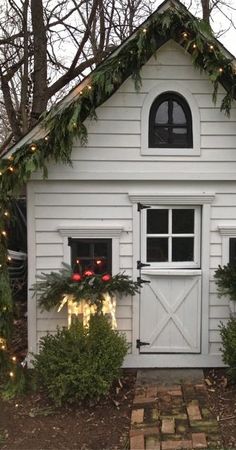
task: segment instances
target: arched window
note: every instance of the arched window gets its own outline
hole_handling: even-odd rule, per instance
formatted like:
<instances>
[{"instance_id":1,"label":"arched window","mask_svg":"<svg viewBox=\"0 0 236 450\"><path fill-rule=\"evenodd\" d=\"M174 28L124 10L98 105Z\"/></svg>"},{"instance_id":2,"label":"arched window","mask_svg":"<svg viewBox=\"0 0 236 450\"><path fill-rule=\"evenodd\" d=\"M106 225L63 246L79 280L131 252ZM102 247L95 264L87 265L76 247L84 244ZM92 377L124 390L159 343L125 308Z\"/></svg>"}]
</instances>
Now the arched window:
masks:
<instances>
[{"instance_id":1,"label":"arched window","mask_svg":"<svg viewBox=\"0 0 236 450\"><path fill-rule=\"evenodd\" d=\"M165 92L155 99L151 107L149 117L149 147L154 148L193 148L192 125L192 118L191 111L187 102L183 97L173 92Z\"/></svg>"}]
</instances>

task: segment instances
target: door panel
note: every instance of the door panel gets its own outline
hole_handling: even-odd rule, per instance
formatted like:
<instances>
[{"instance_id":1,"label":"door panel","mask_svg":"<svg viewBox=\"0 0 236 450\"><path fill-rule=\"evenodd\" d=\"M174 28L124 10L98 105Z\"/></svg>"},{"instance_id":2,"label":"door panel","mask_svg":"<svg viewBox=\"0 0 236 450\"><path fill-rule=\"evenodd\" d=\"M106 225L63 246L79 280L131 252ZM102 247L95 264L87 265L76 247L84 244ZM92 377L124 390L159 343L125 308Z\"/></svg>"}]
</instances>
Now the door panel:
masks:
<instances>
[{"instance_id":1,"label":"door panel","mask_svg":"<svg viewBox=\"0 0 236 450\"><path fill-rule=\"evenodd\" d=\"M148 281L141 290L140 309L140 341L148 342L150 346L140 347L140 353L200 353L200 347L201 302L201 276L197 270L195 275L193 270L188 274L186 270L181 274L181 269L177 275L173 271L173 275L170 270L161 274L159 273L162 271L142 274L142 278Z\"/></svg>"}]
</instances>

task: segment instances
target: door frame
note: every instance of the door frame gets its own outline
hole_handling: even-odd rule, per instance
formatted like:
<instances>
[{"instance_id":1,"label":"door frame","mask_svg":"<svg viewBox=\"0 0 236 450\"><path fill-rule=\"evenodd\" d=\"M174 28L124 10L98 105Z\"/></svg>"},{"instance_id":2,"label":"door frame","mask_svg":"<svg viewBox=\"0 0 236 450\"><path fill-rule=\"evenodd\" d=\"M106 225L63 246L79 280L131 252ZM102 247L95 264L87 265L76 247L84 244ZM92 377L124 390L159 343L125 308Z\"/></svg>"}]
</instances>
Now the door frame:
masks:
<instances>
[{"instance_id":1,"label":"door frame","mask_svg":"<svg viewBox=\"0 0 236 450\"><path fill-rule=\"evenodd\" d=\"M209 249L210 243L210 229L211 205L215 197L214 193L195 194L197 193L181 194L172 193L156 194L130 193L129 197L133 205L133 278L136 279L139 275L139 271L137 268L137 261L140 260L141 250L141 224L140 213L137 206L140 203L148 206L157 205L202 206L201 236L202 282L201 335L201 355L209 355L209 271L210 253ZM132 355L141 357L143 356L136 347L136 340L139 339L140 327L140 294L136 294L133 299ZM150 354L150 357L156 357L161 358L161 355L154 355Z\"/></svg>"}]
</instances>

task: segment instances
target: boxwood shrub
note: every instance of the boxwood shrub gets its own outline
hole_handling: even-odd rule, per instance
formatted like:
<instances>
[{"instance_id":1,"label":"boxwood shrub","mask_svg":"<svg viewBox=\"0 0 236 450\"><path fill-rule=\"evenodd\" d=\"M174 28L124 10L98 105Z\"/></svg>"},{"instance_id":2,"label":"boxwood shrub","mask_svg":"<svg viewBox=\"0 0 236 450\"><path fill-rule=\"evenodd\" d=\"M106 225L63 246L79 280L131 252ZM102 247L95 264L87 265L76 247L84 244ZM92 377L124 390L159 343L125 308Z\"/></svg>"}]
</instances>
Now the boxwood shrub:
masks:
<instances>
[{"instance_id":1,"label":"boxwood shrub","mask_svg":"<svg viewBox=\"0 0 236 450\"><path fill-rule=\"evenodd\" d=\"M34 356L33 364L35 369L36 376L40 384L44 386L49 396L53 401L57 405L87 400L97 401L103 396L107 394L114 380L119 377L121 365L128 350L128 345L125 337L117 331L113 330L107 318L102 315L91 316L89 328L85 328L79 320L74 321L69 329L58 329L55 335L49 334L41 339L40 344L40 353Z\"/></svg>"}]
</instances>

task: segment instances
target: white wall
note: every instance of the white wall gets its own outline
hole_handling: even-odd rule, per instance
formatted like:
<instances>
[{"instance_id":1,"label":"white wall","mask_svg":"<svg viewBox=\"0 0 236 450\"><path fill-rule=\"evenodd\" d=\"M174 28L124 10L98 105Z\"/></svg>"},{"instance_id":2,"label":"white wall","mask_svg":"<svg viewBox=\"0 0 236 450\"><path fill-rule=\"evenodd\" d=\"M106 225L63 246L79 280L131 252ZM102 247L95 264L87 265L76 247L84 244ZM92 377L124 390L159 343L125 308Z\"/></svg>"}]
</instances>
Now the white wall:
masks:
<instances>
[{"instance_id":1,"label":"white wall","mask_svg":"<svg viewBox=\"0 0 236 450\"><path fill-rule=\"evenodd\" d=\"M87 146L82 149L77 141L72 154L73 168L51 164L48 181L37 181L39 174L28 185L29 263L29 285L35 280L35 274L59 269L64 258L63 238L57 230L61 227L79 226L110 227L115 225L123 228L120 238L119 253L115 255L119 269L132 275L133 265L133 235L133 211L128 195L133 192L154 193L194 192L199 193L210 192L216 194L211 209L211 226L209 298L209 352L213 354L218 353L220 340L218 328L219 321L229 318L227 301L217 298L213 277L214 271L222 261L222 239L217 226L236 223L236 185L232 180L236 180L236 105L233 106L230 119L220 112L220 100L224 91L220 87L217 105L212 104L212 86L205 75L193 68L190 57L176 43L168 43L157 52L157 58L152 57L142 71L142 87L140 93L135 92L132 80L127 80L113 96L103 105L97 109L97 121L86 121L89 133ZM200 114L201 143L200 156L144 156L141 151L141 116L142 106L148 93L161 81L176 80L190 92L199 108ZM55 330L56 325L66 325L66 311L45 313L41 314L35 306L35 302L30 293L29 306L29 331L30 351L36 351L36 342L47 331ZM119 329L125 332L130 342L132 335L132 302L130 298L125 298L120 301L117 311Z\"/></svg>"}]
</instances>

